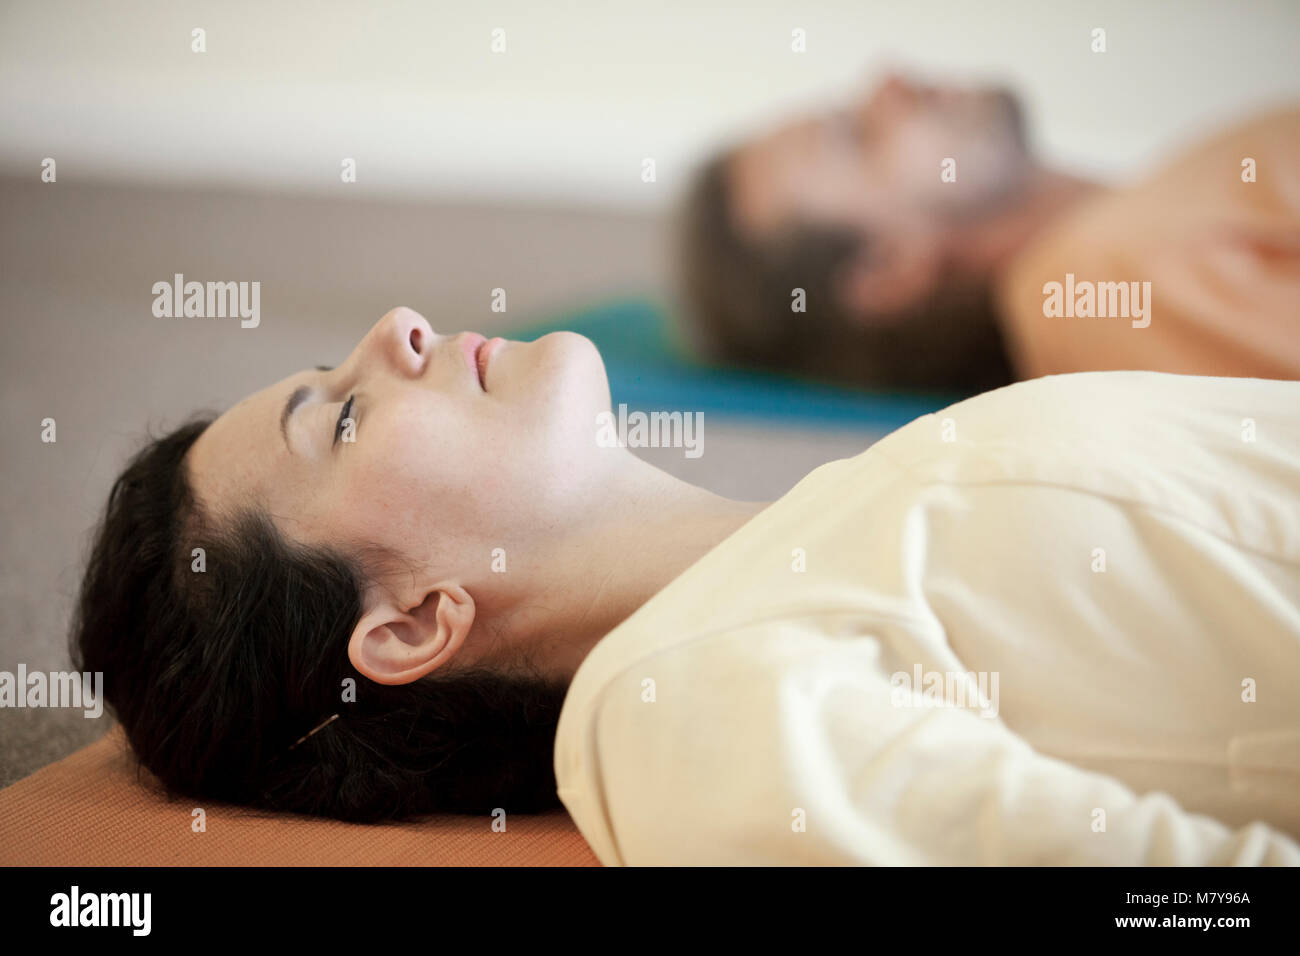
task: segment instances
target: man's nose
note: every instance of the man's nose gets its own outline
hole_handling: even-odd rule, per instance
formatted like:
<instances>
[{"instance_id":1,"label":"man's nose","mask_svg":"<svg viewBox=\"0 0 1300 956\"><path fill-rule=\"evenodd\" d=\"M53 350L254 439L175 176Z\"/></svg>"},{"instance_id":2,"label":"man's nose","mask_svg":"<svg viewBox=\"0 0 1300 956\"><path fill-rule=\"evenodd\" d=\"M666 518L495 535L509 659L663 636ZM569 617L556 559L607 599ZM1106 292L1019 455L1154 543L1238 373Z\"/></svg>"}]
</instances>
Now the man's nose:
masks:
<instances>
[{"instance_id":1,"label":"man's nose","mask_svg":"<svg viewBox=\"0 0 1300 956\"><path fill-rule=\"evenodd\" d=\"M907 79L902 73L891 71L884 76L881 83L881 90L886 95L894 95L907 92L910 88L910 84Z\"/></svg>"},{"instance_id":2,"label":"man's nose","mask_svg":"<svg viewBox=\"0 0 1300 956\"><path fill-rule=\"evenodd\" d=\"M885 76L869 100L867 105L869 110L882 111L887 114L892 111L902 111L914 104L918 96L919 90L904 74L892 72Z\"/></svg>"}]
</instances>

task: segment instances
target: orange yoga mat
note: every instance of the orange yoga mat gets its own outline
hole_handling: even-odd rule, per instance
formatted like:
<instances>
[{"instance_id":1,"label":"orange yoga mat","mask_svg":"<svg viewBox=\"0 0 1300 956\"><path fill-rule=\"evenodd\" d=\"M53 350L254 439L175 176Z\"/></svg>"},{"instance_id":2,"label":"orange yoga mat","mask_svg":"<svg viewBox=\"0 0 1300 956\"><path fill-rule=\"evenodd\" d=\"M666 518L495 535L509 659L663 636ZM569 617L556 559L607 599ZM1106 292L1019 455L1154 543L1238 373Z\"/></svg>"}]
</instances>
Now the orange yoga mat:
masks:
<instances>
[{"instance_id":1,"label":"orange yoga mat","mask_svg":"<svg viewBox=\"0 0 1300 956\"><path fill-rule=\"evenodd\" d=\"M192 866L327 865L575 866L600 865L565 811L506 817L506 832L493 832L490 817L436 816L417 823L361 825L289 815L268 814L228 805L169 800L147 774L139 775L117 727L99 741L0 791L0 865L115 866ZM206 811L206 832L192 832L193 810L198 805Z\"/></svg>"}]
</instances>

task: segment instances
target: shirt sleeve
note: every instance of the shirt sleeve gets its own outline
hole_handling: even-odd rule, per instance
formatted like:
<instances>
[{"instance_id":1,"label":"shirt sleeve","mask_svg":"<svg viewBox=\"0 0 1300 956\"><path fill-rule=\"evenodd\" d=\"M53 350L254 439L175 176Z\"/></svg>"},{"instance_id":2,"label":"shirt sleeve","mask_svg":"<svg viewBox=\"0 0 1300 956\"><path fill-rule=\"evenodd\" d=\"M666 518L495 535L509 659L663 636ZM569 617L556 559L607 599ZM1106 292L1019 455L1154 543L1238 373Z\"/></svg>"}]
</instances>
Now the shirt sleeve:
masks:
<instances>
[{"instance_id":1,"label":"shirt sleeve","mask_svg":"<svg viewBox=\"0 0 1300 956\"><path fill-rule=\"evenodd\" d=\"M869 638L836 639L823 627L781 622L746 626L640 662L608 683L594 711L592 756L599 772L587 778L599 792L583 795L585 832L599 826L602 863L614 865L1034 865L1300 865L1300 845L1261 822L1235 828L1185 810L1166 793L1137 794L1118 781L1036 752L998 717L988 718L975 709L926 704L890 686L883 645Z\"/></svg>"}]
</instances>

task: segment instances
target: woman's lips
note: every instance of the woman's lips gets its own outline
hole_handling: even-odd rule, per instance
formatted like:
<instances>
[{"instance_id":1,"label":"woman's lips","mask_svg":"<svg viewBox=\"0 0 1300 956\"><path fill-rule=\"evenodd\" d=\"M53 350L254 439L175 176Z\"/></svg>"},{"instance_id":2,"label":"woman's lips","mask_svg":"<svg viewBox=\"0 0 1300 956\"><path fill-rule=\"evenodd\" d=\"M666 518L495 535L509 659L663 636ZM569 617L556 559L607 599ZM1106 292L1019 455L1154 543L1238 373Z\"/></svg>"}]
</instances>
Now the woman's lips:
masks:
<instances>
[{"instance_id":1,"label":"woman's lips","mask_svg":"<svg viewBox=\"0 0 1300 956\"><path fill-rule=\"evenodd\" d=\"M478 363L478 351L487 339L480 334L468 332L461 336L458 343L464 357L467 369L472 373L482 388L483 384Z\"/></svg>"},{"instance_id":2,"label":"woman's lips","mask_svg":"<svg viewBox=\"0 0 1300 956\"><path fill-rule=\"evenodd\" d=\"M460 345L467 367L477 380L480 388L486 391L486 380L488 365L491 355L505 340L499 337L488 339L477 333L467 333L461 338Z\"/></svg>"},{"instance_id":3,"label":"woman's lips","mask_svg":"<svg viewBox=\"0 0 1300 956\"><path fill-rule=\"evenodd\" d=\"M499 337L494 337L481 344L477 352L477 370L480 382L486 392L486 380L489 361L496 350L507 341Z\"/></svg>"}]
</instances>

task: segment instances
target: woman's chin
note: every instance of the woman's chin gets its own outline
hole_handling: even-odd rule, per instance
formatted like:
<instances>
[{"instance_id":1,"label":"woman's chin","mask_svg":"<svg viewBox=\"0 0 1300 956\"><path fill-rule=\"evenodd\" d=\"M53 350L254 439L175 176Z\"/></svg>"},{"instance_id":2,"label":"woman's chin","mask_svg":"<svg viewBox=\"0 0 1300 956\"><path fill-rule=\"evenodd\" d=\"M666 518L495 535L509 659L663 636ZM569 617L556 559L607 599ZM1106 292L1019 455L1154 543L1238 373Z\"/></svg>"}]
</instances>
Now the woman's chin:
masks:
<instances>
[{"instance_id":1,"label":"woman's chin","mask_svg":"<svg viewBox=\"0 0 1300 956\"><path fill-rule=\"evenodd\" d=\"M556 398L569 408L574 406L591 407L591 416L610 407L610 391L605 365L596 345L585 336L567 330L546 334L529 345L537 351L530 374L539 374L543 378L537 383L548 398Z\"/></svg>"}]
</instances>

